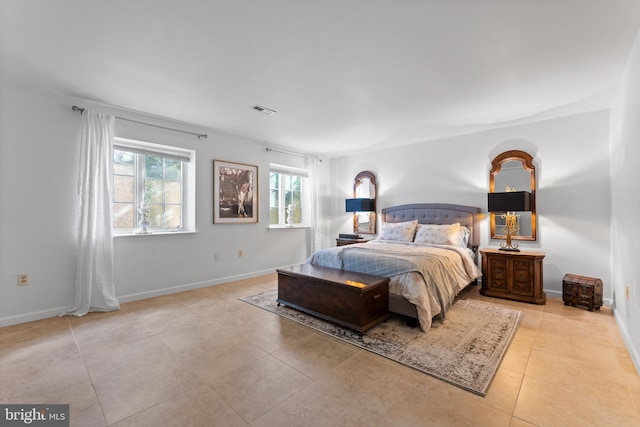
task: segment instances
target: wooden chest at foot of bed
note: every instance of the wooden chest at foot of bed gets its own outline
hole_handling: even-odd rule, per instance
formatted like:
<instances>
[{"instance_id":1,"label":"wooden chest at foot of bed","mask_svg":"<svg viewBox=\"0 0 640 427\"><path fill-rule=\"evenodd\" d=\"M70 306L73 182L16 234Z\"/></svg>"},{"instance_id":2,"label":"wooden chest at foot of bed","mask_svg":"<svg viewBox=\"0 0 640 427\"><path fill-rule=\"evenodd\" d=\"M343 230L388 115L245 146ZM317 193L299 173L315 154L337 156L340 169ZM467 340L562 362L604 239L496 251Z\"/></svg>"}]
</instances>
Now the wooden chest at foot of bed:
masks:
<instances>
[{"instance_id":1,"label":"wooden chest at foot of bed","mask_svg":"<svg viewBox=\"0 0 640 427\"><path fill-rule=\"evenodd\" d=\"M381 322L389 318L388 305L389 292L388 288L389 278L306 264L301 264L277 270L278 276L278 303L286 305L315 316L355 330L362 333Z\"/></svg>"},{"instance_id":2,"label":"wooden chest at foot of bed","mask_svg":"<svg viewBox=\"0 0 640 427\"><path fill-rule=\"evenodd\" d=\"M601 279L571 274L566 274L563 278L563 300L565 305L579 306L583 306L587 307L589 311L600 308L603 304L603 283Z\"/></svg>"}]
</instances>

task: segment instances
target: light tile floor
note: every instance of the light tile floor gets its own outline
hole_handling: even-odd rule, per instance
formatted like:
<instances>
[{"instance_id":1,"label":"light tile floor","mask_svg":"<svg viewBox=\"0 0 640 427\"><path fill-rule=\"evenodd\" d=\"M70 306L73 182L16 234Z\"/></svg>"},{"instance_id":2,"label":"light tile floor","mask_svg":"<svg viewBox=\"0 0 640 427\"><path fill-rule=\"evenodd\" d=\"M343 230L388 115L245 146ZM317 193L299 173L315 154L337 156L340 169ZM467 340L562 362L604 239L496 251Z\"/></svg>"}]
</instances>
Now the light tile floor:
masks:
<instances>
[{"instance_id":1,"label":"light tile floor","mask_svg":"<svg viewBox=\"0 0 640 427\"><path fill-rule=\"evenodd\" d=\"M549 299L544 307L479 296L478 287L471 287L459 296L522 309L525 316L485 399L378 356L323 335L238 300L242 296L277 287L275 274L240 281L126 304L116 313L91 314L82 318L57 318L0 328L0 403L70 403L72 425L77 426L377 426L590 426L640 426L640 378L627 351L609 308L591 313L582 308L565 307L559 299Z\"/></svg>"}]
</instances>

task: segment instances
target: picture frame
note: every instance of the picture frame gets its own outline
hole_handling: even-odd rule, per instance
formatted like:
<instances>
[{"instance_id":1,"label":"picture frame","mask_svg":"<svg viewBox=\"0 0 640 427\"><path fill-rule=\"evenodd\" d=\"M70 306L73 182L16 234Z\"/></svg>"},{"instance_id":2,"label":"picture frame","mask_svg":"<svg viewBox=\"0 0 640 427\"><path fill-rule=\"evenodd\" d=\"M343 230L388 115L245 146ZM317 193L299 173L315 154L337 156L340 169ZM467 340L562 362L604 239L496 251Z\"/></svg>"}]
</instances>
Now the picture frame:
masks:
<instances>
[{"instance_id":1,"label":"picture frame","mask_svg":"<svg viewBox=\"0 0 640 427\"><path fill-rule=\"evenodd\" d=\"M213 220L214 224L219 223L258 223L258 166L213 159L213 209L214 213Z\"/></svg>"}]
</instances>

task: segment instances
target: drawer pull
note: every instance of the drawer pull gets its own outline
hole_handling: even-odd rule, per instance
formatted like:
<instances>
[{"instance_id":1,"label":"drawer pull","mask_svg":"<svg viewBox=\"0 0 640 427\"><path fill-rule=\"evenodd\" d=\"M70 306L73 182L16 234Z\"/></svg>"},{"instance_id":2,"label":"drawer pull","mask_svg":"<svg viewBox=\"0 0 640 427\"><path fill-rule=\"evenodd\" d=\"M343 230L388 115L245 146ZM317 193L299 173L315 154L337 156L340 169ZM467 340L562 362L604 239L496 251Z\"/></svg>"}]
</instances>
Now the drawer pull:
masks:
<instances>
[{"instance_id":1,"label":"drawer pull","mask_svg":"<svg viewBox=\"0 0 640 427\"><path fill-rule=\"evenodd\" d=\"M381 298L382 296L381 294L377 294L373 296L374 301L375 300Z\"/></svg>"}]
</instances>

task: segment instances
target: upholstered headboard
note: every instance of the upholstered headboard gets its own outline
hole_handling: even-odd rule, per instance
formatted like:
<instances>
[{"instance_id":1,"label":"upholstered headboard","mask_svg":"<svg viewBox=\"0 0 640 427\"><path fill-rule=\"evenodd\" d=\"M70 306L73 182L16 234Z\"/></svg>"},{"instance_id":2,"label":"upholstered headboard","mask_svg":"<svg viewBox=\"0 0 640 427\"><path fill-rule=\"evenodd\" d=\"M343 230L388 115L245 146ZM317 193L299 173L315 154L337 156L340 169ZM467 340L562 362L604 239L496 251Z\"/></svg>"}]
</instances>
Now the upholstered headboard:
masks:
<instances>
[{"instance_id":1,"label":"upholstered headboard","mask_svg":"<svg viewBox=\"0 0 640 427\"><path fill-rule=\"evenodd\" d=\"M475 253L480 243L480 216L481 209L477 207L450 204L434 203L420 203L416 204L408 204L381 209L381 218L383 222L388 222L392 223L410 221L417 219L419 223L426 224L448 224L459 223L469 229L470 233L468 245Z\"/></svg>"}]
</instances>

